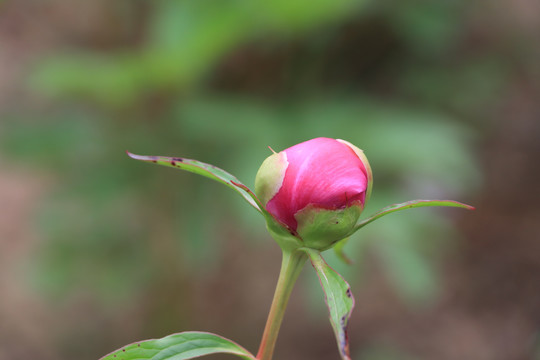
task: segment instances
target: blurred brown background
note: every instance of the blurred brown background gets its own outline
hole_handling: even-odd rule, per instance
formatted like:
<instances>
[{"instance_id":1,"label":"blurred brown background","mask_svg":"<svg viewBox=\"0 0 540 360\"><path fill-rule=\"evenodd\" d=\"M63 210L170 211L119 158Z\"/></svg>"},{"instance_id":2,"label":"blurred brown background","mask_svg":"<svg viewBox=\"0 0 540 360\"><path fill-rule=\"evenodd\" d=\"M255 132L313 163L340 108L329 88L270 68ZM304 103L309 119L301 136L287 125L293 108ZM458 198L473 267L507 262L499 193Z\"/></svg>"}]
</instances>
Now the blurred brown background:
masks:
<instances>
[{"instance_id":1,"label":"blurred brown background","mask_svg":"<svg viewBox=\"0 0 540 360\"><path fill-rule=\"evenodd\" d=\"M451 198L476 205L477 211L422 209L389 216L359 232L346 247L354 265L344 266L329 252L326 260L350 281L357 302L348 331L354 360L511 360L540 359L540 215L537 204L540 193L540 5L539 1L391 0L275 0L79 1L0 0L0 360L95 359L129 342L187 330L213 331L234 340L255 353L262 333L280 264L279 250L264 230L264 222L239 197L220 185L191 174L139 163L125 157L125 149L141 154L186 156L221 166L251 186L259 164L269 154L267 146L279 150L316 136L343 138L364 149L373 167L375 183L368 214L388 204L419 198ZM276 359L339 359L317 278L307 266L294 292L277 345Z\"/></svg>"}]
</instances>

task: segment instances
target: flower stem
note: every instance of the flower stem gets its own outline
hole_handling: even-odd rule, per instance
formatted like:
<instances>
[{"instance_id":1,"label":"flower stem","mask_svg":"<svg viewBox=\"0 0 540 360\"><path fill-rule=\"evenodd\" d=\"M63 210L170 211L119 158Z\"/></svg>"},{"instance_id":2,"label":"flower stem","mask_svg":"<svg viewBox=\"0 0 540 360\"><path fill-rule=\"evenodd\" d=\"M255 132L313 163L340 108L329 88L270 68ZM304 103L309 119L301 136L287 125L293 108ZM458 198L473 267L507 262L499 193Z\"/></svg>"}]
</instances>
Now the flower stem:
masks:
<instances>
[{"instance_id":1,"label":"flower stem","mask_svg":"<svg viewBox=\"0 0 540 360\"><path fill-rule=\"evenodd\" d=\"M257 360L271 360L280 327L291 292L308 256L302 251L283 251L283 258L279 277L271 307L257 356Z\"/></svg>"}]
</instances>

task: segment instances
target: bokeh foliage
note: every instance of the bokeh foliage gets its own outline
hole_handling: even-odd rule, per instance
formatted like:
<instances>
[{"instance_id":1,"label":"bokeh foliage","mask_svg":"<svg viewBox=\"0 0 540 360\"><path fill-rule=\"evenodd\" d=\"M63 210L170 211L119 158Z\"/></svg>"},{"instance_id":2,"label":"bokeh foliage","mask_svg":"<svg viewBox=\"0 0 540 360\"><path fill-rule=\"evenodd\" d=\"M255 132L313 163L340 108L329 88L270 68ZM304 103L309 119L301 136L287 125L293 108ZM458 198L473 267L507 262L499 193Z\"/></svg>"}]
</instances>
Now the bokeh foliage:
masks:
<instances>
[{"instance_id":1,"label":"bokeh foliage","mask_svg":"<svg viewBox=\"0 0 540 360\"><path fill-rule=\"evenodd\" d=\"M269 153L267 146L279 150L316 136L343 138L364 149L372 165L375 178L374 191L366 212L371 213L386 205L415 198L463 198L478 185L479 177L471 153L475 132L464 119L478 113L502 81L497 62L490 58L460 59L451 54L461 38L464 1L436 1L270 0L256 3L250 0L202 0L194 1L120 1L114 8L140 38L106 51L79 44L37 59L27 79L35 93L46 96L51 104L43 110L28 109L6 115L2 127L2 150L14 160L29 164L53 179L53 189L35 218L44 238L34 265L35 283L54 299L66 301L75 290L92 293L111 306L146 297L156 288L182 283L189 289L189 274L211 272L231 234L264 247L270 241L261 218L238 197L218 185L196 176L141 164L125 156L125 149L142 154L190 157L220 166L251 186L258 166ZM454 235L448 211L417 210L414 214L397 214L361 230L349 243L347 250L359 265L369 249L379 257L397 292L412 305L424 302L437 293L437 260ZM354 285L361 271L330 260ZM176 326L169 314L153 315L155 328ZM188 309L175 309L179 321L189 322ZM142 20L134 15L138 6L147 10Z\"/></svg>"}]
</instances>

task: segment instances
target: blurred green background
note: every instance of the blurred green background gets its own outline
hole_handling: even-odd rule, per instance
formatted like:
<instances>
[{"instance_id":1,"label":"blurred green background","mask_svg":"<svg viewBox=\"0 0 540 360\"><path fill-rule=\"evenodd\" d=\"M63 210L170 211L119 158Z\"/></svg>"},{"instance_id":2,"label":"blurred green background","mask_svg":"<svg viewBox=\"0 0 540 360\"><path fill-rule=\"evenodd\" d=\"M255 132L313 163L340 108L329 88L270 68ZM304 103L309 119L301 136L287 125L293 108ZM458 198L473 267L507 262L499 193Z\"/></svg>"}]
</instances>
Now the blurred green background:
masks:
<instances>
[{"instance_id":1,"label":"blurred green background","mask_svg":"<svg viewBox=\"0 0 540 360\"><path fill-rule=\"evenodd\" d=\"M233 339L255 353L261 336L280 264L280 251L266 233L263 219L230 189L195 175L136 162L125 156L125 149L140 154L190 157L222 167L250 186L270 146L277 151L317 136L343 138L365 150L374 171L374 191L366 212L371 213L386 205L418 198L448 198L474 204L476 213L452 209L421 209L389 216L357 233L345 249L356 263L344 266L329 252L326 259L350 281L357 304L348 330L354 360L462 359L511 360L540 359L540 212L533 202L540 196L540 5L537 1L393 0L163 0L70 1L4 0L0 4L0 360L95 359L129 342L187 330L212 331ZM306 266L295 291L277 345L276 359L339 359L317 278Z\"/></svg>"}]
</instances>

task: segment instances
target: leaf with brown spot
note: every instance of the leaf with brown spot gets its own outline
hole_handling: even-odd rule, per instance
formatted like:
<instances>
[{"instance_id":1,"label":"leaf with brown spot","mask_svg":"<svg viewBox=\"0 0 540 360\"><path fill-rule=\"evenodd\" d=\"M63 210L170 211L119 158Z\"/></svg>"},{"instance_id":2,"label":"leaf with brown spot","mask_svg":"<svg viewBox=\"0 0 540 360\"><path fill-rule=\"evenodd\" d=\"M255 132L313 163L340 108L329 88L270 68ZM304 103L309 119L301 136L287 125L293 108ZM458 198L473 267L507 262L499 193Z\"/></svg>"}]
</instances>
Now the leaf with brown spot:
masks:
<instances>
[{"instance_id":1,"label":"leaf with brown spot","mask_svg":"<svg viewBox=\"0 0 540 360\"><path fill-rule=\"evenodd\" d=\"M195 160L175 157L155 156L150 156L138 155L127 152L130 157L134 159L188 171L212 179L225 185L239 193L245 200L257 210L267 216L266 211L255 194L246 186L239 181L236 177L222 169L210 164L205 163Z\"/></svg>"},{"instance_id":2,"label":"leaf with brown spot","mask_svg":"<svg viewBox=\"0 0 540 360\"><path fill-rule=\"evenodd\" d=\"M325 300L329 311L329 315L336 339L342 360L351 360L347 332L348 321L354 307L354 299L351 292L349 284L343 278L340 274L335 271L327 264L318 251L307 249L303 249L309 256L312 264L316 271L325 295Z\"/></svg>"}]
</instances>

